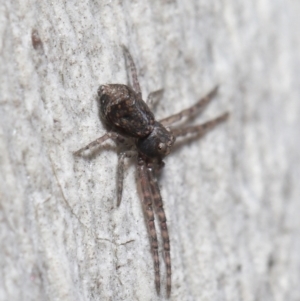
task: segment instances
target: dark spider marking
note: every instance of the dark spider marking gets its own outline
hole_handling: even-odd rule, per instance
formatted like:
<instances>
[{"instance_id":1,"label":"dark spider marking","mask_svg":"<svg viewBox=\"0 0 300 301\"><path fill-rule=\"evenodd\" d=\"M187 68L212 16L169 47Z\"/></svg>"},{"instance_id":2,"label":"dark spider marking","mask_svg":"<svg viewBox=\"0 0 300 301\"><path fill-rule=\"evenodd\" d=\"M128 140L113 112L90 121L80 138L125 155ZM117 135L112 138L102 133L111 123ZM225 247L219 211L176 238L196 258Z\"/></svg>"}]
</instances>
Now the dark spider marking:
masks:
<instances>
[{"instance_id":1,"label":"dark spider marking","mask_svg":"<svg viewBox=\"0 0 300 301\"><path fill-rule=\"evenodd\" d=\"M33 29L31 33L31 39L33 47L36 50L40 50L38 51L43 52L43 43L41 39L37 30L38 29Z\"/></svg>"},{"instance_id":2,"label":"dark spider marking","mask_svg":"<svg viewBox=\"0 0 300 301\"><path fill-rule=\"evenodd\" d=\"M154 213L153 206L158 217L163 243L164 255L167 276L166 277L167 295L169 298L171 291L171 265L169 236L162 199L157 181L157 176L164 165L163 158L170 153L177 137L193 134L197 137L201 137L214 127L227 119L230 113L226 112L219 116L202 124L188 127L171 129L167 127L180 120L184 117L190 117L203 111L203 110L217 93L217 87L189 108L163 119L158 122L148 106L154 101L152 100L162 95L162 89L149 94L147 102L143 102L140 86L138 81L136 68L133 60L127 48L123 47L126 60L129 66L131 74L132 87L120 84L113 84L101 85L98 90L98 96L100 104L100 116L110 131L73 154L79 155L84 151L89 150L94 147L98 146L108 139L112 139L118 144L127 144L128 150L120 152L118 159L118 170L117 205L119 206L122 198L124 167L124 159L130 157L137 157L137 164L138 178L141 188L143 199L143 208L149 235L154 263L156 292L159 294L160 290L160 280L158 247L158 243L154 220Z\"/></svg>"}]
</instances>

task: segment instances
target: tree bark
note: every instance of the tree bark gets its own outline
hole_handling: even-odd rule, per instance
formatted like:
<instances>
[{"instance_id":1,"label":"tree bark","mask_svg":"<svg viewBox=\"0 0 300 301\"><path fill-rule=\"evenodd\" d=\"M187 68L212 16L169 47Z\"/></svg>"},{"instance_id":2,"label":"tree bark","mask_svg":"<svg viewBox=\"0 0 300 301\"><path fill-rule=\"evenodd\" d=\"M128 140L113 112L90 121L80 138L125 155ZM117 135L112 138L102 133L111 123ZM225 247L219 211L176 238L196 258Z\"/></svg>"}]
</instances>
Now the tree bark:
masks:
<instances>
[{"instance_id":1,"label":"tree bark","mask_svg":"<svg viewBox=\"0 0 300 301\"><path fill-rule=\"evenodd\" d=\"M98 85L108 83L128 83L121 44L128 46L136 64L144 100L151 91L164 88L164 96L154 109L157 119L163 118L190 106L216 85L220 85L218 96L201 117L192 122L197 124L230 110L230 119L200 140L195 140L177 149L168 158L160 182L168 223L171 245L172 273L172 291L170 300L290 300L299 300L300 258L300 138L300 45L299 26L300 5L295 1L208 1L204 0L172 1L16 1L1 2L0 23L0 158L1 162L0 201L0 300L162 300L166 299L164 265L160 247L162 287L161 298L156 295L150 246L141 206L141 195L137 187L135 161L127 160L122 204L116 207L116 173L117 157L114 143L107 143L90 157L74 158L73 152L104 134L105 128L99 119L96 97Z\"/></svg>"}]
</instances>

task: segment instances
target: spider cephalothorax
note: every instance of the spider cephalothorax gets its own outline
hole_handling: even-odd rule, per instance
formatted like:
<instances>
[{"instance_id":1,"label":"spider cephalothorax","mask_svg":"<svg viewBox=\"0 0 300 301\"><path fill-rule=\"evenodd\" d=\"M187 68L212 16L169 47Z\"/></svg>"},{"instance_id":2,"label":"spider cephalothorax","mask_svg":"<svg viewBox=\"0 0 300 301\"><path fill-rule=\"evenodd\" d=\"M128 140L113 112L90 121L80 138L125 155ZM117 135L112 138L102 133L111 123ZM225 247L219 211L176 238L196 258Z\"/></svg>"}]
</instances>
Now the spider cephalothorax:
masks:
<instances>
[{"instance_id":1,"label":"spider cephalothorax","mask_svg":"<svg viewBox=\"0 0 300 301\"><path fill-rule=\"evenodd\" d=\"M201 99L191 107L180 112L163 119L158 122L155 118L148 105L155 98L160 95L161 90L152 93L148 96L147 103L143 101L136 70L133 60L128 50L124 46L124 52L130 66L132 83L132 88L128 86L120 84L109 84L100 86L98 90L101 117L110 131L85 147L75 152L76 155L95 146L99 145L109 138L115 140L117 144L127 142L129 149L124 151L119 154L118 165L118 175L117 204L120 205L122 195L124 167L124 159L128 157L136 157L137 161L138 179L141 187L143 202L142 202L151 243L151 248L154 262L155 282L157 293L160 293L160 274L158 250L158 241L155 227L153 206L158 218L162 237L167 277L166 275L167 296L170 296L171 290L171 264L169 236L162 199L156 177L159 171L164 165L163 158L170 153L177 137L193 134L197 136L203 136L206 132L227 119L229 114L225 113L203 124L181 128L170 129L169 127L184 117L189 117L203 110L217 92L217 88L213 89L207 96Z\"/></svg>"},{"instance_id":2,"label":"spider cephalothorax","mask_svg":"<svg viewBox=\"0 0 300 301\"><path fill-rule=\"evenodd\" d=\"M150 134L144 137L138 139L136 144L138 151L150 158L162 158L169 154L175 141L175 138L171 131L167 129L158 122L155 122L152 130Z\"/></svg>"}]
</instances>

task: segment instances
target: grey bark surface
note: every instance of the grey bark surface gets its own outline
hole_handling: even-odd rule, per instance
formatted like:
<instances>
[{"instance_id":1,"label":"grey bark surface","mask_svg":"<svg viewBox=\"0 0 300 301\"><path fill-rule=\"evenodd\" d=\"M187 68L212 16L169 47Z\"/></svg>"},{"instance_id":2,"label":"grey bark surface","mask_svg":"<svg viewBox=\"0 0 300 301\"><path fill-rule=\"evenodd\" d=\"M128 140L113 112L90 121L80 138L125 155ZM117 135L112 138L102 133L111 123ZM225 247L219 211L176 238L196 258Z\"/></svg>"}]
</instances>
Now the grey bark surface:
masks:
<instances>
[{"instance_id":1,"label":"grey bark surface","mask_svg":"<svg viewBox=\"0 0 300 301\"><path fill-rule=\"evenodd\" d=\"M207 120L227 110L231 112L230 120L204 137L177 150L168 157L160 182L170 232L172 267L172 292L170 300L257 300L300 300L299 282L300 278L300 100L300 4L296 1L187 0L167 1L14 1L0 2L0 300L85 300L165 300L165 276L162 259L162 292L160 298L155 293L153 264L137 186L134 162L129 160L126 165L123 199L120 207L116 208L116 173L117 157L114 144L108 143L90 158L74 158L72 153L106 132L99 118L95 97L98 85L108 83L128 83L121 44L128 46L136 63L144 100L151 91L164 88L164 96L155 109L156 117L162 118L188 107L218 83L221 89L215 101L196 122ZM31 37L33 29L37 31L42 43L33 47Z\"/></svg>"}]
</instances>

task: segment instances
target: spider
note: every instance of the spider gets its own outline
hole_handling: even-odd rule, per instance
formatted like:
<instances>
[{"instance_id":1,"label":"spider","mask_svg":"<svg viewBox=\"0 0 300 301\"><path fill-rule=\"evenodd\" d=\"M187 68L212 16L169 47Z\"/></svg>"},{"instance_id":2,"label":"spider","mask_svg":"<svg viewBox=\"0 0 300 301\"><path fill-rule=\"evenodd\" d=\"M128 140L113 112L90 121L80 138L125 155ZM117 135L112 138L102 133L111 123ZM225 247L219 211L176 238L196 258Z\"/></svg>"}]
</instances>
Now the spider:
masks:
<instances>
[{"instance_id":1,"label":"spider","mask_svg":"<svg viewBox=\"0 0 300 301\"><path fill-rule=\"evenodd\" d=\"M126 145L125 149L119 153L118 160L117 183L117 206L120 205L122 196L125 158L136 157L138 180L141 188L143 209L149 235L154 264L156 292L160 294L160 268L158 250L158 243L154 220L155 213L158 218L163 243L164 257L166 269L166 282L167 298L171 292L171 268L170 243L163 203L157 180L157 176L164 165L163 159L170 153L177 137L193 134L198 137L202 136L208 131L228 118L228 112L202 124L188 127L172 129L168 127L184 117L190 117L202 111L217 93L218 86L192 106L178 113L157 121L149 107L154 101L162 96L162 90L150 93L146 102L142 100L142 95L133 58L127 48L123 46L125 58L130 71L131 87L120 84L111 84L101 85L97 91L99 103L100 116L109 131L99 138L74 153L76 155L100 145L108 139L112 139L119 145Z\"/></svg>"}]
</instances>

